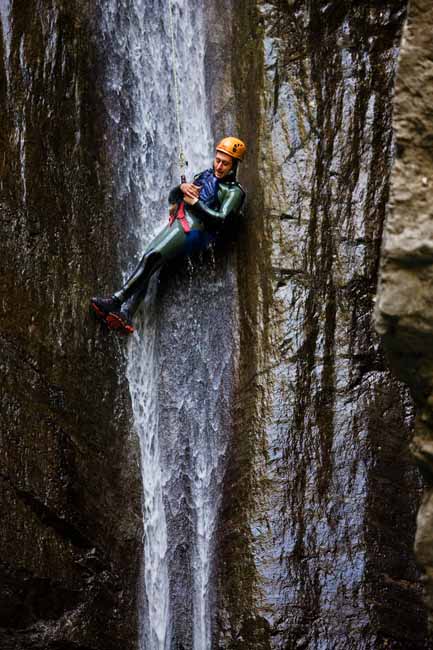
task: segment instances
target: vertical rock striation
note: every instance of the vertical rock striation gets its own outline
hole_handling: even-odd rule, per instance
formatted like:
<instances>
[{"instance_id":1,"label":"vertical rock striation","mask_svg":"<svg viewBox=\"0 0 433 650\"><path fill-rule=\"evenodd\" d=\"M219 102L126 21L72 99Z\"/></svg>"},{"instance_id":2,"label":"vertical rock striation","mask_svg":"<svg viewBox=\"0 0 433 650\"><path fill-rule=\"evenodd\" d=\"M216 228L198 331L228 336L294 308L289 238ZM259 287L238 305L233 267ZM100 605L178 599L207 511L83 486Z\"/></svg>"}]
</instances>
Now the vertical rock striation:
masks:
<instances>
[{"instance_id":1,"label":"vertical rock striation","mask_svg":"<svg viewBox=\"0 0 433 650\"><path fill-rule=\"evenodd\" d=\"M391 108L400 33L405 15L405 2L274 2L264 3L244 2L236 5L231 40L239 47L232 74L239 132L250 142L250 155L242 174L251 196L247 218L240 238L238 263L240 338L240 377L220 533L218 648L427 648L426 618L412 548L419 479L406 450L412 423L412 405L407 393L387 370L371 320L392 150Z\"/></svg>"},{"instance_id":2,"label":"vertical rock striation","mask_svg":"<svg viewBox=\"0 0 433 650\"><path fill-rule=\"evenodd\" d=\"M433 375L432 354L433 314L431 297L433 285L433 203L432 198L433 176L432 151L433 125L432 107L433 103L433 73L432 68L433 46L430 38L433 25L433 9L428 1L411 2L408 22L403 37L398 79L396 87L394 125L396 137L396 159L392 175L390 207L387 218L381 268L376 317L377 330L382 334L387 356L397 375L408 384L417 407L417 416L412 450L426 480L424 497L418 516L416 543L417 558L425 568L428 602L431 614L433 607L433 522L432 515L433 493Z\"/></svg>"},{"instance_id":3,"label":"vertical rock striation","mask_svg":"<svg viewBox=\"0 0 433 650\"><path fill-rule=\"evenodd\" d=\"M118 272L115 248L119 227L110 209L111 171L106 149L104 130L107 124L101 100L101 72L96 45L98 37L95 4L85 0L37 1L2 0L0 18L0 190L2 303L0 325L2 385L0 409L1 487L0 576L0 645L3 650L47 649L104 650L136 647L135 591L141 523L140 491L136 444L129 436L129 399L123 380L123 361L118 349L101 336L87 316L87 300L96 287L101 290ZM95 258L106 260L103 266L95 264Z\"/></svg>"},{"instance_id":4,"label":"vertical rock striation","mask_svg":"<svg viewBox=\"0 0 433 650\"><path fill-rule=\"evenodd\" d=\"M175 264L162 273L155 316L158 332L155 342L160 374L156 388L169 545L171 647L200 650L213 638L212 647L236 650L428 648L425 610L411 549L419 481L406 449L413 419L410 396L387 370L371 320L391 158L391 103L400 32L405 15L405 0L374 2L279 0L268 2L217 0L207 5L210 15L205 46L200 14L193 12L195 56L204 52L208 100L216 138L231 130L247 140L250 152L241 177L249 192L248 212L235 241L228 241L194 261ZM136 595L142 528L137 444L130 432L130 409L122 347L99 332L84 314L89 295L119 284L118 241L126 223L131 231L119 248L136 253L141 239L135 229L135 213L142 209L142 165L166 163L169 177L172 152L162 136L145 138L131 118L142 93L130 58L143 54L124 34L147 28L145 2L139 4L142 23L136 23L129 0L109 4L84 0L0 0L0 159L2 391L0 395L1 498L0 563L0 647L5 650L130 650L137 647ZM412 39L418 23L432 18L421 2L414 6L402 67L402 112L413 97L426 100L398 137L401 179L396 190L383 273L380 323L388 348L422 408L416 453L430 477L430 374L427 354L429 266L428 207L429 165L428 67L419 56L428 46ZM431 505L427 494L418 541L419 556L430 566L428 523ZM205 103L201 77L184 117L191 133L197 125L193 102ZM408 222L395 221L408 212L417 236L399 238ZM210 135L206 130L191 146L196 161ZM158 189L150 198L155 212L161 203ZM395 283L407 279L406 294ZM164 30L155 18L151 29Z\"/></svg>"}]
</instances>

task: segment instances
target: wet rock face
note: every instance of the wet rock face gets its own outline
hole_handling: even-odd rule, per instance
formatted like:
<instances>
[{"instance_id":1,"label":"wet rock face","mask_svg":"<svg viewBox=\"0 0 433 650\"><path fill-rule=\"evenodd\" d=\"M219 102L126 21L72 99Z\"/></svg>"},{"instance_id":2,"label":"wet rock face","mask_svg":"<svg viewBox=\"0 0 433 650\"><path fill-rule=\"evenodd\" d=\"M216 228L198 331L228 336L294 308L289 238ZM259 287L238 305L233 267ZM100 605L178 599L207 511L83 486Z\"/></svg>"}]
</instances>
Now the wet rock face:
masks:
<instances>
[{"instance_id":1,"label":"wet rock face","mask_svg":"<svg viewBox=\"0 0 433 650\"><path fill-rule=\"evenodd\" d=\"M129 403L122 377L122 357L87 317L87 300L96 288L102 291L118 271L113 244L118 238L118 227L110 211L111 173L106 157L103 138L104 116L95 80L100 78L100 68L95 51L96 27L94 2L7 2L0 2L0 194L2 299L0 324L2 387L0 399L1 496L0 565L0 645L2 649L43 648L101 650L136 647L135 591L140 533L140 486L135 443L129 439ZM95 257L106 259L103 280L96 275Z\"/></svg>"},{"instance_id":2,"label":"wet rock face","mask_svg":"<svg viewBox=\"0 0 433 650\"><path fill-rule=\"evenodd\" d=\"M209 431L209 444L224 444L209 494L224 476L220 525L209 593L212 606L215 599L214 647L250 650L282 648L427 648L426 619L411 548L419 480L406 451L412 424L412 404L405 390L388 372L370 322L391 158L391 105L398 43L405 10L405 2L291 1L265 3L217 1L207 51L208 60L221 63L209 71L209 98L224 107L214 115L216 133L236 129L249 143L249 158L241 173L249 192L249 209L237 238L194 263L167 270L161 278L159 355L162 361L159 391L164 452L179 469L179 502L187 501L184 518L174 497L169 521L177 533L169 558L177 587L173 644L193 645L191 582L193 510L188 479L197 430ZM86 0L2 1L0 5L0 159L2 391L0 395L1 498L0 559L0 646L6 650L128 650L136 647L135 590L141 553L140 483L135 441L130 438L129 410L122 354L85 316L88 295L118 285L119 266L115 250L121 228L112 205L114 169L109 164L123 135L111 134L102 99L102 60L107 42L97 32L103 6ZM414 332L399 315L383 309L387 347L420 359L419 341L429 341L429 329ZM416 366L416 397L425 408L418 450L424 461L429 453L429 364ZM429 279L428 242L415 252L416 264L401 264L401 274L421 268L423 283ZM411 130L400 155L428 152L427 127L421 145ZM428 173L422 176L413 216L428 215L422 193ZM230 26L231 43L241 46L233 60L220 48ZM430 538L419 532L419 555L429 565ZM418 2L414 17L427 21ZM423 518L427 521L431 505L427 497Z\"/></svg>"},{"instance_id":3,"label":"wet rock face","mask_svg":"<svg viewBox=\"0 0 433 650\"><path fill-rule=\"evenodd\" d=\"M385 233L376 317L377 329L382 335L389 360L399 377L408 384L417 405L417 418L412 449L426 480L424 497L418 516L416 543L416 555L425 570L429 608L433 610L433 531L432 514L433 458L433 421L432 417L433 389L432 341L433 329L433 315L431 300L433 283L432 266L432 222L433 210L432 195L433 173L431 154L433 123L431 108L433 101L431 60L433 51L431 32L433 25L433 9L428 1L412 3L402 43L399 72L396 88L394 122L396 137L396 159L392 175L391 198Z\"/></svg>"},{"instance_id":4,"label":"wet rock face","mask_svg":"<svg viewBox=\"0 0 433 650\"><path fill-rule=\"evenodd\" d=\"M218 641L220 648L429 648L421 589L412 551L419 478L407 451L412 422L412 404L406 391L388 371L371 321L392 151L391 107L399 40L406 9L404 2L292 2L237 5L232 39L243 43L242 55L233 62L240 130L252 145L242 178L251 191L248 215L239 245L239 270L241 358L234 436L226 483L220 538Z\"/></svg>"}]
</instances>

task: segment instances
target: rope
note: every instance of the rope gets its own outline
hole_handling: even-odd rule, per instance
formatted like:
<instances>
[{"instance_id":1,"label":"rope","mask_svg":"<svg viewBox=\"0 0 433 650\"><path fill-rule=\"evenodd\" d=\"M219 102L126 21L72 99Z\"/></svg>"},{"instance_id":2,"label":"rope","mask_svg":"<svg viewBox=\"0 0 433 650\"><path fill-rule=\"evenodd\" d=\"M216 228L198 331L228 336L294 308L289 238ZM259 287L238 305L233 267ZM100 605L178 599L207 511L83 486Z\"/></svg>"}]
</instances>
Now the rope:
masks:
<instances>
[{"instance_id":1,"label":"rope","mask_svg":"<svg viewBox=\"0 0 433 650\"><path fill-rule=\"evenodd\" d=\"M178 138L179 156L179 163L182 181L184 182L184 176L187 163L183 150L181 133L180 122L180 99L178 79L176 68L176 56L175 41L173 17L173 9L172 0L169 0L169 19L171 42L171 47L172 65L174 86L175 102L175 108L176 126Z\"/></svg>"}]
</instances>

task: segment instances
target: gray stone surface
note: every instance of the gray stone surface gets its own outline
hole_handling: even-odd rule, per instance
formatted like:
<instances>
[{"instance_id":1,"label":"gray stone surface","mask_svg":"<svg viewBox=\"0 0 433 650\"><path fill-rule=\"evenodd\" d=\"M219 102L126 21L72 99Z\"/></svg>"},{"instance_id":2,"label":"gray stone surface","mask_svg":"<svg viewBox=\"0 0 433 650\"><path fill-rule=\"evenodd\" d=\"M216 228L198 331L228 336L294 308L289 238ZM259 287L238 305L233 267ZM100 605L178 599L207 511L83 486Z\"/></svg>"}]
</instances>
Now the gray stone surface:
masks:
<instances>
[{"instance_id":1,"label":"gray stone surface","mask_svg":"<svg viewBox=\"0 0 433 650\"><path fill-rule=\"evenodd\" d=\"M387 218L382 256L376 315L376 325L383 338L388 358L398 376L408 384L417 406L415 433L412 449L426 480L424 496L417 520L416 552L419 562L424 566L430 610L433 606L433 523L432 518L433 496L433 296L433 161L432 157L433 135L433 45L431 36L433 28L433 8L429 0L417 0L410 4L409 17L403 37L395 99L394 123L396 144L396 159L392 174L390 205Z\"/></svg>"},{"instance_id":2,"label":"gray stone surface","mask_svg":"<svg viewBox=\"0 0 433 650\"><path fill-rule=\"evenodd\" d=\"M405 2L339 2L247 2L237 4L231 39L243 46L232 65L239 133L250 143L250 153L241 174L250 192L248 213L238 241L240 348L239 388L234 413L234 430L221 525L219 647L234 649L306 648L313 649L429 648L420 582L412 551L419 480L408 451L413 409L407 391L387 370L372 323L379 251L389 187L392 100L400 34L405 15Z\"/></svg>"},{"instance_id":3,"label":"gray stone surface","mask_svg":"<svg viewBox=\"0 0 433 650\"><path fill-rule=\"evenodd\" d=\"M119 348L112 345L88 315L88 299L97 286L101 291L118 273L118 262L113 244L118 238L118 226L111 208L111 172L104 144L104 114L96 81L102 86L93 4L74 0L70 2L29 3L25 2L1 3L0 56L0 239L1 293L0 314L1 378L0 411L0 647L4 650L67 650L128 650L136 647L136 587L141 539L141 493L136 442L130 432L128 388L122 378L123 362ZM105 259L103 277L98 277L94 257Z\"/></svg>"},{"instance_id":4,"label":"gray stone surface","mask_svg":"<svg viewBox=\"0 0 433 650\"><path fill-rule=\"evenodd\" d=\"M220 371L222 428L227 441L226 469L215 565L212 569L217 601L213 633L216 647L234 650L428 648L426 618L412 546L419 481L406 449L412 426L412 404L405 389L387 371L371 321L391 156L391 102L404 2L217 1L207 49L210 105L219 106L214 115L216 135L232 129L247 139L250 152L241 177L249 191L248 211L236 237L196 263L194 276L188 264L176 265L161 277L159 311L167 321L158 338L165 376L159 385L162 404L174 403L178 384L202 374L192 400L208 403L207 387ZM121 271L115 245L121 228L112 198L117 170L110 167L119 141L110 133L102 99L103 53L92 1L15 3L7 39L0 34L0 126L1 308L0 483L0 646L4 650L131 650L136 648L136 585L140 563L141 505L136 442L130 431L129 406L121 348L103 336L85 314L89 294L116 286ZM392 281L382 323L386 343L423 409L418 424L418 456L427 474L431 472L430 359L424 354L431 346L427 304L431 253L428 233L401 238L396 225L387 268L396 269L413 283L404 291ZM189 579L184 567L190 552L189 521L179 521L179 540L171 548L178 584ZM412 222L429 210L424 170L414 183L401 183L400 201L417 189ZM189 650L192 635L185 622L191 603L186 596L172 628ZM399 159L422 147L427 161L428 137L417 132L418 113ZM418 532L418 556L431 565L430 526ZM185 415L185 441L179 452L180 467L189 454L191 418ZM183 363L171 359L172 340L183 347ZM428 492L422 514L424 522L433 517ZM413 107L427 88L422 85L407 101ZM429 73L420 56L414 55L413 68ZM170 410L161 416L162 427L170 429ZM184 304L186 291L195 317ZM418 2L413 16L423 19ZM187 336L201 344L190 348Z\"/></svg>"}]
</instances>

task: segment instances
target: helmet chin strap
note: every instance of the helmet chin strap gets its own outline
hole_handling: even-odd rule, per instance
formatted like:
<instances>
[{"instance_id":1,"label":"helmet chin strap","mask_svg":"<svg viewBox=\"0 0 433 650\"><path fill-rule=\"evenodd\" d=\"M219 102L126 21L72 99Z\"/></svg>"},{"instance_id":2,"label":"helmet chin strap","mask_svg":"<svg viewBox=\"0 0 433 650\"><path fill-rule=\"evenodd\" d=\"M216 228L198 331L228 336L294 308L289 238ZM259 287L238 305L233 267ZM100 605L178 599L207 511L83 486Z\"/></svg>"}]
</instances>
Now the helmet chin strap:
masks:
<instances>
[{"instance_id":1,"label":"helmet chin strap","mask_svg":"<svg viewBox=\"0 0 433 650\"><path fill-rule=\"evenodd\" d=\"M223 182L227 180L228 181L236 180L237 173L238 167L238 161L234 159L233 164L229 172L221 179L219 179Z\"/></svg>"}]
</instances>

